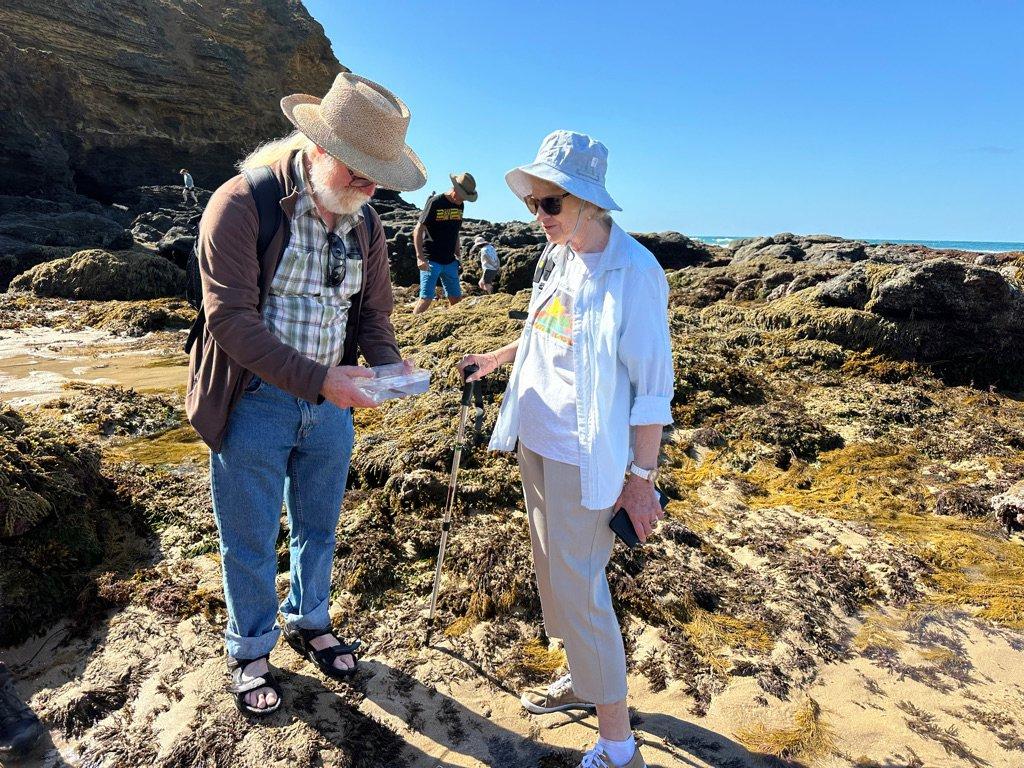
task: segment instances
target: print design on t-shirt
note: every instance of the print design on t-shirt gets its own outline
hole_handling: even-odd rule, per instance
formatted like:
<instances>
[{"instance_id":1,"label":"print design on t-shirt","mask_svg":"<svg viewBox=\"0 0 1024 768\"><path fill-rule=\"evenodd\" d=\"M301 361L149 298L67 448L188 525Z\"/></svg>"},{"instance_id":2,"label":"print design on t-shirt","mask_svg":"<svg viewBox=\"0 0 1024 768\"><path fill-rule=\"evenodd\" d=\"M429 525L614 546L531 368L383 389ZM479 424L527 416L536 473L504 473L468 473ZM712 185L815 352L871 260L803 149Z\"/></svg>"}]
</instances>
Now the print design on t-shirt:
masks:
<instances>
[{"instance_id":1,"label":"print design on t-shirt","mask_svg":"<svg viewBox=\"0 0 1024 768\"><path fill-rule=\"evenodd\" d=\"M551 338L567 346L572 347L572 335L573 321L571 309L567 307L564 298L570 301L569 307L571 307L571 298L559 287L551 299L538 313L534 322L534 330L548 334Z\"/></svg>"},{"instance_id":2,"label":"print design on t-shirt","mask_svg":"<svg viewBox=\"0 0 1024 768\"><path fill-rule=\"evenodd\" d=\"M441 208L437 210L436 209L434 219L436 221L460 221L463 215L463 211L456 208Z\"/></svg>"}]
</instances>

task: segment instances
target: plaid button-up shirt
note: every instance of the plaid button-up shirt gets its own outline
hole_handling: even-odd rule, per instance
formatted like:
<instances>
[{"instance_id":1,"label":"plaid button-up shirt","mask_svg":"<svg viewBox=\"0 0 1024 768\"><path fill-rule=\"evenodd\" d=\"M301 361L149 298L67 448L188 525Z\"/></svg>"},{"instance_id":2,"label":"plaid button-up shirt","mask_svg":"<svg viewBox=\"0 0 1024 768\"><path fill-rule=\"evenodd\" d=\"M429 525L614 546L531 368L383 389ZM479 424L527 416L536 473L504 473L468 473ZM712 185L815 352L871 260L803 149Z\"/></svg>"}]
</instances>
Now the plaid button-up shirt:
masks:
<instances>
[{"instance_id":1,"label":"plaid button-up shirt","mask_svg":"<svg viewBox=\"0 0 1024 768\"><path fill-rule=\"evenodd\" d=\"M329 245L327 228L317 211L306 176L302 152L297 152L292 169L298 195L291 223L290 237L273 280L263 313L264 322L273 334L306 357L328 366L338 365L343 355L347 319L352 297L362 287L363 263L354 229L362 220L362 209L354 214L339 216L333 231L345 246L345 276L340 286L330 286L330 272L339 267Z\"/></svg>"}]
</instances>

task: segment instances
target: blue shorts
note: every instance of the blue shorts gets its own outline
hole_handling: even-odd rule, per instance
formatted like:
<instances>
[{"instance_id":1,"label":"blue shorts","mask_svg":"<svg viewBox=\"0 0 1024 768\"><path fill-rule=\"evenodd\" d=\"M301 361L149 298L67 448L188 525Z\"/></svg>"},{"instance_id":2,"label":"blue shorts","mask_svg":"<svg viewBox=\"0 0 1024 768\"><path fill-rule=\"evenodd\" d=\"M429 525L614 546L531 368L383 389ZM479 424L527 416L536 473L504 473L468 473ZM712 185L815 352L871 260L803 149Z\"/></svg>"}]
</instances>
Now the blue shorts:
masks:
<instances>
[{"instance_id":1,"label":"blue shorts","mask_svg":"<svg viewBox=\"0 0 1024 768\"><path fill-rule=\"evenodd\" d=\"M443 265L428 260L429 270L420 270L420 289L419 298L424 299L434 299L437 284L440 279L445 296L449 298L461 298L462 292L459 276L459 263L456 261Z\"/></svg>"}]
</instances>

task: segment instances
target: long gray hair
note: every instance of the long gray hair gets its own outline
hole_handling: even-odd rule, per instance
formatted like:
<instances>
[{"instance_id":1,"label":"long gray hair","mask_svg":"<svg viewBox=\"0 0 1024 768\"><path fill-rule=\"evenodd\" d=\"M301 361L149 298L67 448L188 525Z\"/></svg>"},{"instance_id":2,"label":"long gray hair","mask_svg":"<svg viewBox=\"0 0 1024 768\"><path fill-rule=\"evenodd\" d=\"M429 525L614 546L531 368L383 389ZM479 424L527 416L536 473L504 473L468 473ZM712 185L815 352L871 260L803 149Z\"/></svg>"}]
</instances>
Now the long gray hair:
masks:
<instances>
[{"instance_id":1,"label":"long gray hair","mask_svg":"<svg viewBox=\"0 0 1024 768\"><path fill-rule=\"evenodd\" d=\"M311 150L316 144L299 131L295 130L287 136L263 143L236 164L237 170L242 171L268 165L272 165L291 154L294 150Z\"/></svg>"}]
</instances>

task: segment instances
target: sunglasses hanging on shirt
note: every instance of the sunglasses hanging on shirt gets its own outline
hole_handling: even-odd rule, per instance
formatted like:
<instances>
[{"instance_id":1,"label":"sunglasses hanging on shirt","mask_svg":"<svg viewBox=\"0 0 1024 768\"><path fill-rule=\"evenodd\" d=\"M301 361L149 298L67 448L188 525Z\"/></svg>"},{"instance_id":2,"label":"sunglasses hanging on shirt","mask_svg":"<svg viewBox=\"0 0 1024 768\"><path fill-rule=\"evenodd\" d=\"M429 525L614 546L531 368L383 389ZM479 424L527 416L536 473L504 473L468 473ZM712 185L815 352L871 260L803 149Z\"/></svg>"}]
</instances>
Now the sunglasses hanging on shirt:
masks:
<instances>
[{"instance_id":1,"label":"sunglasses hanging on shirt","mask_svg":"<svg viewBox=\"0 0 1024 768\"><path fill-rule=\"evenodd\" d=\"M327 284L331 287L340 287L344 282L346 273L347 255L347 251L344 240L342 237L333 232L329 232L327 238L329 253L329 260Z\"/></svg>"}]
</instances>

